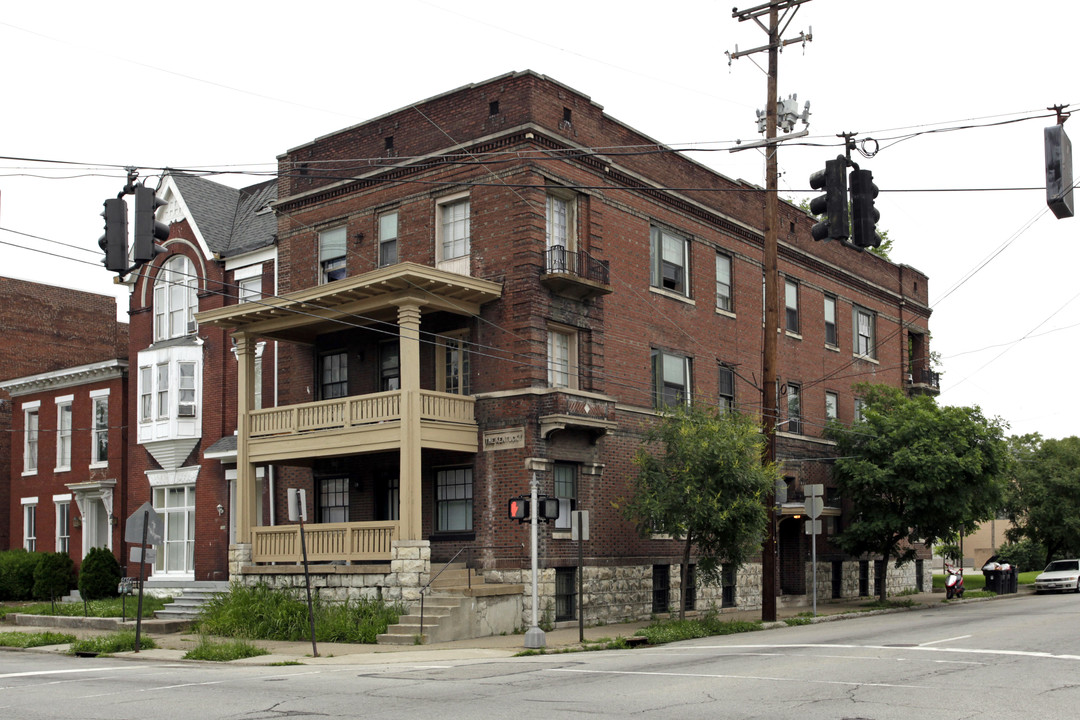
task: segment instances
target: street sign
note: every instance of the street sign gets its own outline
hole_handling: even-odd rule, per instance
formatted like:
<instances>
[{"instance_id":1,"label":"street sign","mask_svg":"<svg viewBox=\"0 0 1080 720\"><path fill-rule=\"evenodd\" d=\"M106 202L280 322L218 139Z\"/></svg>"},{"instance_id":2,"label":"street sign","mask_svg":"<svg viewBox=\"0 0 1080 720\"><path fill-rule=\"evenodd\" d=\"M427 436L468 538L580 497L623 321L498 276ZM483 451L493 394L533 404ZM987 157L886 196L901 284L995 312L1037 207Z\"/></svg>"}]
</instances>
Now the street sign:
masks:
<instances>
[{"instance_id":1,"label":"street sign","mask_svg":"<svg viewBox=\"0 0 1080 720\"><path fill-rule=\"evenodd\" d=\"M152 566L156 561L156 548L144 548L137 546L132 546L130 550L129 562L134 563L144 563Z\"/></svg>"},{"instance_id":2,"label":"street sign","mask_svg":"<svg viewBox=\"0 0 1080 720\"><path fill-rule=\"evenodd\" d=\"M149 502L145 502L126 520L124 541L141 545L144 541L143 526L146 525L145 542L148 546L162 544L163 536L162 522L158 514Z\"/></svg>"},{"instance_id":3,"label":"street sign","mask_svg":"<svg viewBox=\"0 0 1080 720\"><path fill-rule=\"evenodd\" d=\"M807 484L803 486L804 490L804 495L807 497L823 496L823 484Z\"/></svg>"},{"instance_id":4,"label":"street sign","mask_svg":"<svg viewBox=\"0 0 1080 720\"><path fill-rule=\"evenodd\" d=\"M807 497L805 499L805 509L808 516L813 519L819 518L823 509L823 499L819 496Z\"/></svg>"},{"instance_id":5,"label":"street sign","mask_svg":"<svg viewBox=\"0 0 1080 720\"><path fill-rule=\"evenodd\" d=\"M820 519L805 520L805 534L810 535L814 535L821 534L822 528Z\"/></svg>"},{"instance_id":6,"label":"street sign","mask_svg":"<svg viewBox=\"0 0 1080 720\"><path fill-rule=\"evenodd\" d=\"M589 511L571 511L571 515L572 541L589 541Z\"/></svg>"}]
</instances>

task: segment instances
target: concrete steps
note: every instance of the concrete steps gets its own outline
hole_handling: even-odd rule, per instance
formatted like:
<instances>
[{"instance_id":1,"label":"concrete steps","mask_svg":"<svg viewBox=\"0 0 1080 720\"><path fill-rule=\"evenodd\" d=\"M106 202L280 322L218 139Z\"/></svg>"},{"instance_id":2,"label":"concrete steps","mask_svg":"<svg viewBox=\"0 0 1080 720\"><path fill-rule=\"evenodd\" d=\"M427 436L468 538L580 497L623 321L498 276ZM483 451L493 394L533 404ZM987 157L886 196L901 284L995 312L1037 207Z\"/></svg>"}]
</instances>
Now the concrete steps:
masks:
<instances>
[{"instance_id":1,"label":"concrete steps","mask_svg":"<svg viewBox=\"0 0 1080 720\"><path fill-rule=\"evenodd\" d=\"M421 602L415 602L407 615L400 616L398 624L389 627L387 632L378 636L377 644L392 645L413 645L473 638L479 636L477 618L481 605L489 606L504 597L512 603L521 599L524 587L519 584L490 584L485 582L483 576L469 570L460 562L445 567L431 583L424 596L423 605L423 623L421 628ZM512 610L502 615L509 618L515 614Z\"/></svg>"},{"instance_id":2,"label":"concrete steps","mask_svg":"<svg viewBox=\"0 0 1080 720\"><path fill-rule=\"evenodd\" d=\"M190 586L182 586L170 589L153 587L155 595L170 595L174 598L172 603L168 604L161 610L155 612L155 618L162 619L192 621L197 619L202 607L215 595L228 590L228 583L200 583Z\"/></svg>"}]
</instances>

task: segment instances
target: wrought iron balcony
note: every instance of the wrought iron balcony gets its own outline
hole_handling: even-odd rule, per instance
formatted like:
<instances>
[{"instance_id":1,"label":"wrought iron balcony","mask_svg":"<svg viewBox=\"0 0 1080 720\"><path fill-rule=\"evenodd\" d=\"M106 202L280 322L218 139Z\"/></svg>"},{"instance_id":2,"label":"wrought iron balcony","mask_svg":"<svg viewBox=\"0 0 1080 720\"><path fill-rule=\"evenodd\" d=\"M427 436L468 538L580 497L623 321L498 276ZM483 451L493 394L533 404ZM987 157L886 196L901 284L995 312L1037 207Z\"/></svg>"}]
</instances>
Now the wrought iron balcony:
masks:
<instances>
[{"instance_id":1,"label":"wrought iron balcony","mask_svg":"<svg viewBox=\"0 0 1080 720\"><path fill-rule=\"evenodd\" d=\"M540 282L557 294L577 300L583 300L613 292L610 285L608 262L595 259L586 251L571 251L561 246L554 246L545 251L545 268Z\"/></svg>"}]
</instances>

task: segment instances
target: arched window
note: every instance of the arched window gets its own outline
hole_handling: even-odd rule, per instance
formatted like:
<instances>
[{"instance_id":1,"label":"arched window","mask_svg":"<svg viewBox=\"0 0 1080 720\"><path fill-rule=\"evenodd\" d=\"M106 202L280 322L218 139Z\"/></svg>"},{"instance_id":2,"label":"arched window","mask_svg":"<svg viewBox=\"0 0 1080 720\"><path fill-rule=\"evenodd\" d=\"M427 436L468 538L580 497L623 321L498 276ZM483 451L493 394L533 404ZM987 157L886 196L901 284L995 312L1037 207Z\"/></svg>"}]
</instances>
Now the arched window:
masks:
<instances>
[{"instance_id":1,"label":"arched window","mask_svg":"<svg viewBox=\"0 0 1080 720\"><path fill-rule=\"evenodd\" d=\"M197 308L197 279L193 264L186 256L176 255L168 260L163 266L154 285L154 340L159 341L194 333L196 329L194 315Z\"/></svg>"}]
</instances>

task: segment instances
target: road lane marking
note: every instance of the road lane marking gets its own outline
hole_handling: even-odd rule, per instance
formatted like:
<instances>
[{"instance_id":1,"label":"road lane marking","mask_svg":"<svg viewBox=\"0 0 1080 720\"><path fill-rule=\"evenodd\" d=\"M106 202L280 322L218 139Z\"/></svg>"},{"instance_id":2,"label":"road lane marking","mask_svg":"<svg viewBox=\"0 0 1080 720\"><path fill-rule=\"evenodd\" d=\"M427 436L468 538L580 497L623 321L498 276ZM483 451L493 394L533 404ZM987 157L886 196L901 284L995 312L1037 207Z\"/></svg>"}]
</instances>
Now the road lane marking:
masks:
<instances>
[{"instance_id":1,"label":"road lane marking","mask_svg":"<svg viewBox=\"0 0 1080 720\"><path fill-rule=\"evenodd\" d=\"M24 677L30 677L72 673L105 672L119 670L127 670L138 669L137 666L117 666L113 667L102 667L84 668L60 670L28 671L21 672L0 674L0 679Z\"/></svg>"},{"instance_id":2,"label":"road lane marking","mask_svg":"<svg viewBox=\"0 0 1080 720\"><path fill-rule=\"evenodd\" d=\"M745 680L754 680L770 682L799 682L810 684L838 685L856 687L869 687L915 689L931 689L931 686L884 683L874 683L826 680L802 679L798 678L726 674L661 672L653 671L627 671L599 670L575 668L547 668L546 671L585 674L596 674L642 676L698 678Z\"/></svg>"},{"instance_id":3,"label":"road lane marking","mask_svg":"<svg viewBox=\"0 0 1080 720\"><path fill-rule=\"evenodd\" d=\"M1066 654L1056 654L1038 651L1006 650L971 648L950 648L915 646L899 647L883 645L821 644L777 644L773 645L759 644L754 645L690 646L692 650L708 649L717 650L742 649L758 650L777 649L849 649L926 652L969 654L976 654L1070 660L1080 660L1080 655ZM681 648L673 647L671 651L677 651Z\"/></svg>"},{"instance_id":4,"label":"road lane marking","mask_svg":"<svg viewBox=\"0 0 1080 720\"><path fill-rule=\"evenodd\" d=\"M932 645L960 640L972 637L971 635L966 635L962 636L959 636L927 642L918 644L918 647L926 647Z\"/></svg>"}]
</instances>

